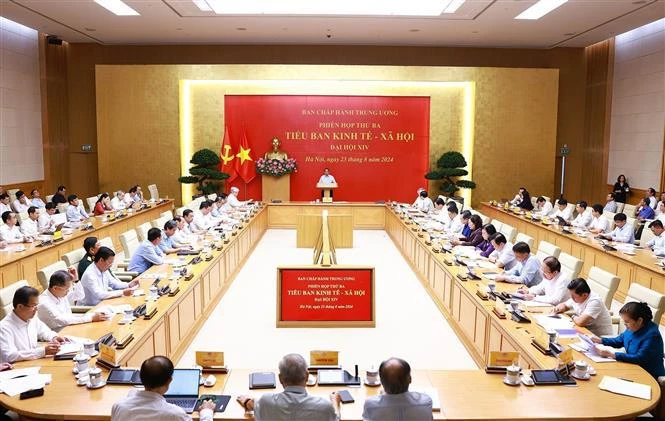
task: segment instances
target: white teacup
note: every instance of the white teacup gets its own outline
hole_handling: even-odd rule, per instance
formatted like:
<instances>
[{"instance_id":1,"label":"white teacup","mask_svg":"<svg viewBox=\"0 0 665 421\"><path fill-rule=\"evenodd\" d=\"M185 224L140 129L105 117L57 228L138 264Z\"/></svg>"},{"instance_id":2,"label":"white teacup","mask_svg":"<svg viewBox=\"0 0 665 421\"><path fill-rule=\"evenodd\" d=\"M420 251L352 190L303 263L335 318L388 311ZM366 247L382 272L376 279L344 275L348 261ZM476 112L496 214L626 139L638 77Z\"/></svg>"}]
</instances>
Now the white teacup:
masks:
<instances>
[{"instance_id":1,"label":"white teacup","mask_svg":"<svg viewBox=\"0 0 665 421\"><path fill-rule=\"evenodd\" d=\"M89 374L90 384L94 387L102 385L104 381L102 375L102 370L97 367L93 367L89 369L88 374Z\"/></svg>"},{"instance_id":2,"label":"white teacup","mask_svg":"<svg viewBox=\"0 0 665 421\"><path fill-rule=\"evenodd\" d=\"M510 301L510 304L512 311L517 311L519 308L519 301L515 300L511 300L513 301Z\"/></svg>"},{"instance_id":3,"label":"white teacup","mask_svg":"<svg viewBox=\"0 0 665 421\"><path fill-rule=\"evenodd\" d=\"M372 368L373 369L368 369L366 372L366 383L374 384L379 382L379 374L376 370Z\"/></svg>"},{"instance_id":4,"label":"white teacup","mask_svg":"<svg viewBox=\"0 0 665 421\"><path fill-rule=\"evenodd\" d=\"M576 375L580 377L586 377L588 373L589 369L589 367L586 361L580 360L579 361L575 361L575 367Z\"/></svg>"},{"instance_id":5,"label":"white teacup","mask_svg":"<svg viewBox=\"0 0 665 421\"><path fill-rule=\"evenodd\" d=\"M95 355L96 351L95 346L95 342L90 340L88 340L84 342L84 352L89 356Z\"/></svg>"},{"instance_id":6,"label":"white teacup","mask_svg":"<svg viewBox=\"0 0 665 421\"><path fill-rule=\"evenodd\" d=\"M84 373L89 367L88 363L90 359L89 355L85 353L79 353L74 356L73 360L75 365L76 371L79 373Z\"/></svg>"}]
</instances>

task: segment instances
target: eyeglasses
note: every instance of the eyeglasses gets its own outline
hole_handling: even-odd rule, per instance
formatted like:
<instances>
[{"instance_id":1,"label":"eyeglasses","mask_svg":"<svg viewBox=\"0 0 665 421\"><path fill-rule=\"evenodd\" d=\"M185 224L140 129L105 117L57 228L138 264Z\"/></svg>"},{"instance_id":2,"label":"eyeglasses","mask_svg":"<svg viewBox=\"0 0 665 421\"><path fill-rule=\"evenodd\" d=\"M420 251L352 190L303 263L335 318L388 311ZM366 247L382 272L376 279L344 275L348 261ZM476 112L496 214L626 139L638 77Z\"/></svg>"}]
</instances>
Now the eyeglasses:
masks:
<instances>
[{"instance_id":1,"label":"eyeglasses","mask_svg":"<svg viewBox=\"0 0 665 421\"><path fill-rule=\"evenodd\" d=\"M36 309L39 305L39 303L32 305L22 305L25 307L31 310L32 310Z\"/></svg>"}]
</instances>

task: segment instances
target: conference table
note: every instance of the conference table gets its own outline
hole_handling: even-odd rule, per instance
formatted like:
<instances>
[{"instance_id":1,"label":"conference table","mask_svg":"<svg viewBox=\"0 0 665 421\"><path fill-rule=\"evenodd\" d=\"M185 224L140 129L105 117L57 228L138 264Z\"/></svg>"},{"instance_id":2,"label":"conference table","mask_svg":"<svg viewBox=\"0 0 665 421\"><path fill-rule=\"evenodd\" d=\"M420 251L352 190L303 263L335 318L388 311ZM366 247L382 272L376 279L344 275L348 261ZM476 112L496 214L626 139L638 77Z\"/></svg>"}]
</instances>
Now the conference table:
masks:
<instances>
[{"instance_id":1,"label":"conference table","mask_svg":"<svg viewBox=\"0 0 665 421\"><path fill-rule=\"evenodd\" d=\"M537 324L518 324L509 319L501 319L493 312L494 302L482 300L475 292L486 289L486 281L461 281L457 275L466 272L466 267L451 264L451 254L435 252L422 229L407 214L390 205L370 203L336 204L293 203L259 205L219 250L213 248L210 260L188 265L194 276L190 281L181 280L178 295L164 296L157 301L157 314L150 320L138 319L131 324L134 340L117 353L120 366L138 367L145 358L158 354L167 355L175 361L179 359L210 313L217 305L266 229L295 226L297 214L314 214L323 210L354 215L354 225L360 229L385 229L421 281L422 285L455 331L481 369L477 370L414 370L412 388L435 388L442 408L434 413L434 419L463 420L616 420L631 419L653 408L660 399L660 389L655 379L638 366L619 362L593 363L575 350L573 358L586 360L595 367L597 374L586 381L578 381L576 387L554 386L508 386L502 383L502 375L486 374L483 369L490 351L518 351L523 369L554 368L557 359L540 353L531 343ZM0 404L17 412L29 420L57 419L62 420L109 420L112 404L126 396L132 387L109 385L95 391L76 385L71 362L45 359L17 363L16 367L41 366L41 373L52 373L53 380L42 397L26 400L0 394ZM200 394L231 394L232 400L224 413L215 413L215 419L242 420L250 418L234 399L241 394L257 395L276 390L248 391L248 374L254 371L275 371L274 367L235 368L228 360L229 373L216 375L217 383L211 388L201 387ZM598 384L605 375L624 378L651 386L651 400L644 400L610 393L599 389ZM118 315L109 321L65 327L62 334L95 339L109 332L117 333L124 327L117 323L122 316ZM341 420L361 420L364 398L379 393L379 388L363 387L347 388L355 398L355 403L341 405ZM141 277L141 288L146 290L157 276L172 277L173 271L168 264L152 268ZM99 306L126 303L135 306L143 302L145 297L124 297L102 302ZM325 396L341 387L312 386L307 389L310 394ZM517 286L499 283L497 290L512 291ZM388 350L377 349L377 358L383 358ZM431 352L445 352L444 348Z\"/></svg>"}]
</instances>

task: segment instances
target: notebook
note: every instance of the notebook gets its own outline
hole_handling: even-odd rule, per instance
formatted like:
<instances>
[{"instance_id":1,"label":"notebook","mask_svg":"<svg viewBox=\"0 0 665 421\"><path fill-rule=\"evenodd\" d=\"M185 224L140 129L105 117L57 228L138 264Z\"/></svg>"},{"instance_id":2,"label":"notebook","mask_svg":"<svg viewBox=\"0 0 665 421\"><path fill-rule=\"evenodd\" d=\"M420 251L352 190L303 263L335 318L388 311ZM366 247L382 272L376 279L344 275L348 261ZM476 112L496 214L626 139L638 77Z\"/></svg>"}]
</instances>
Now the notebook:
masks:
<instances>
[{"instance_id":1,"label":"notebook","mask_svg":"<svg viewBox=\"0 0 665 421\"><path fill-rule=\"evenodd\" d=\"M199 394L200 369L175 369L173 375L173 379L167 391L164 396L169 403L179 406L188 413L192 413L195 409Z\"/></svg>"},{"instance_id":2,"label":"notebook","mask_svg":"<svg viewBox=\"0 0 665 421\"><path fill-rule=\"evenodd\" d=\"M272 372L255 372L249 374L249 389L270 389L276 387L276 383L275 374Z\"/></svg>"},{"instance_id":3,"label":"notebook","mask_svg":"<svg viewBox=\"0 0 665 421\"><path fill-rule=\"evenodd\" d=\"M634 397L647 400L651 400L651 387L648 385L637 383L620 378L608 376L604 376L601 381L598 387L603 390L618 394Z\"/></svg>"}]
</instances>

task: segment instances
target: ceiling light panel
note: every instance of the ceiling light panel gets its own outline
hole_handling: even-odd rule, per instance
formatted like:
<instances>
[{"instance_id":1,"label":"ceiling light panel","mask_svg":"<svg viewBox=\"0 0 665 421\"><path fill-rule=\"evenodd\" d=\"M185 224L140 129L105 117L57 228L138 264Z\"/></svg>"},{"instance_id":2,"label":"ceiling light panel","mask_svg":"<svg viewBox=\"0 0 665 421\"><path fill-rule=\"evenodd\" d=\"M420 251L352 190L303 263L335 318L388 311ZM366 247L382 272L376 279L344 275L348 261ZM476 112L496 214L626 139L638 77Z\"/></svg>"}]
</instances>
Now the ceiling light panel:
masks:
<instances>
[{"instance_id":1,"label":"ceiling light panel","mask_svg":"<svg viewBox=\"0 0 665 421\"><path fill-rule=\"evenodd\" d=\"M540 0L533 5L517 16L516 15L515 19L527 20L537 20L566 3L569 0Z\"/></svg>"},{"instance_id":2,"label":"ceiling light panel","mask_svg":"<svg viewBox=\"0 0 665 421\"><path fill-rule=\"evenodd\" d=\"M454 0L416 0L412 1L396 0L339 0L333 1L323 0L204 0L213 9L216 14L269 15L346 15L369 16L439 16Z\"/></svg>"},{"instance_id":3,"label":"ceiling light panel","mask_svg":"<svg viewBox=\"0 0 665 421\"><path fill-rule=\"evenodd\" d=\"M121 16L139 16L139 13L133 9L121 0L94 0L97 4L103 7L116 15Z\"/></svg>"}]
</instances>

